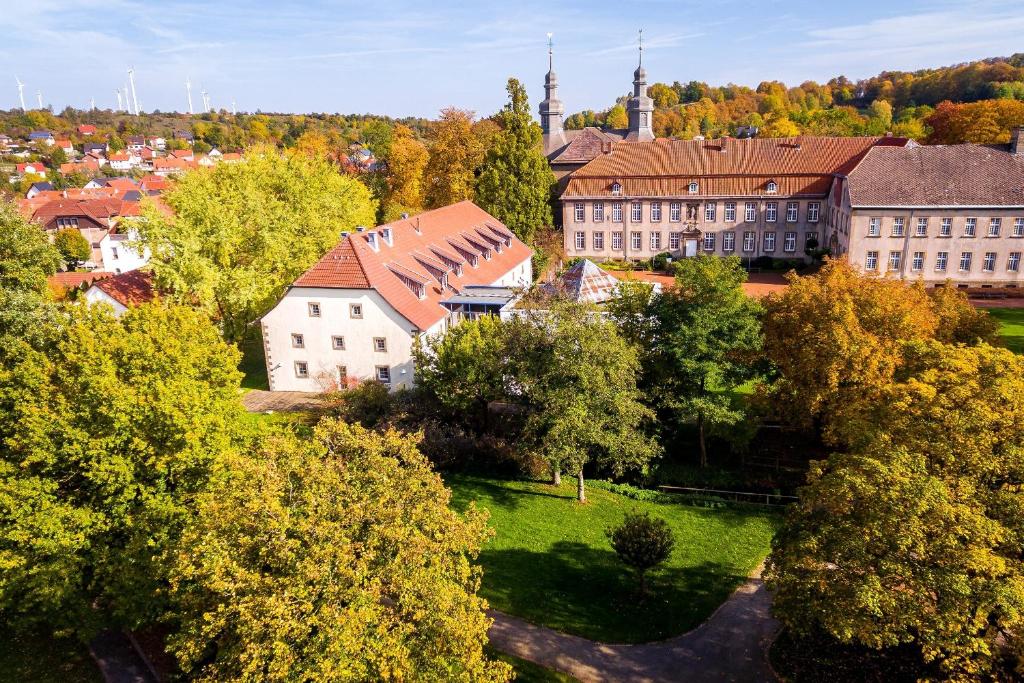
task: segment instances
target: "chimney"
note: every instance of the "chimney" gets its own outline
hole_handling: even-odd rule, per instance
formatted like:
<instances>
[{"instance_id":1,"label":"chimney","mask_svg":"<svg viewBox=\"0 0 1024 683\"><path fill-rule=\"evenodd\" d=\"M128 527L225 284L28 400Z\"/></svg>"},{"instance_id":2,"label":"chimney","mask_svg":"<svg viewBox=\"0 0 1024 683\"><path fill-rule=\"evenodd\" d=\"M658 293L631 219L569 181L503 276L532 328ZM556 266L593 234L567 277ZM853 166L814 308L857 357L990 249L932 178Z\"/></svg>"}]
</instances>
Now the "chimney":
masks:
<instances>
[{"instance_id":1,"label":"chimney","mask_svg":"<svg viewBox=\"0 0 1024 683\"><path fill-rule=\"evenodd\" d=\"M400 216L402 220L408 220L409 218L409 214L406 212L402 212Z\"/></svg>"},{"instance_id":2,"label":"chimney","mask_svg":"<svg viewBox=\"0 0 1024 683\"><path fill-rule=\"evenodd\" d=\"M348 238L350 234L350 231L341 231L340 236L342 240L344 240Z\"/></svg>"},{"instance_id":3,"label":"chimney","mask_svg":"<svg viewBox=\"0 0 1024 683\"><path fill-rule=\"evenodd\" d=\"M418 234L422 234L420 226L420 220L418 216L417 216L414 227L416 233Z\"/></svg>"},{"instance_id":4,"label":"chimney","mask_svg":"<svg viewBox=\"0 0 1024 683\"><path fill-rule=\"evenodd\" d=\"M361 233L366 231L366 227L364 226L357 226L356 228L356 232Z\"/></svg>"},{"instance_id":5,"label":"chimney","mask_svg":"<svg viewBox=\"0 0 1024 683\"><path fill-rule=\"evenodd\" d=\"M1018 156L1024 156L1024 126L1017 126L1011 131L1010 150L1011 154Z\"/></svg>"}]
</instances>

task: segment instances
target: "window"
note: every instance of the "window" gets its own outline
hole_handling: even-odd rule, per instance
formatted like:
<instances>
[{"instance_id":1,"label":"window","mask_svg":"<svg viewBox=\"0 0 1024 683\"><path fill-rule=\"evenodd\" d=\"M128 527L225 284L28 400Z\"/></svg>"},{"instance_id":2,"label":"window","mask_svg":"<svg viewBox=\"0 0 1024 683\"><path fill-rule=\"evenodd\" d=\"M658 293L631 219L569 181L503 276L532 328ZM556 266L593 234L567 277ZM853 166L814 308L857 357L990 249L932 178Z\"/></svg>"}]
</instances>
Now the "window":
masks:
<instances>
[{"instance_id":1,"label":"window","mask_svg":"<svg viewBox=\"0 0 1024 683\"><path fill-rule=\"evenodd\" d=\"M820 211L820 202L809 202L807 210L807 222L815 223L819 221Z\"/></svg>"},{"instance_id":2,"label":"window","mask_svg":"<svg viewBox=\"0 0 1024 683\"><path fill-rule=\"evenodd\" d=\"M594 249L599 251L604 250L604 232L598 231L593 233L592 240Z\"/></svg>"},{"instance_id":3,"label":"window","mask_svg":"<svg viewBox=\"0 0 1024 683\"><path fill-rule=\"evenodd\" d=\"M363 316L362 308L361 304L350 304L350 318L357 319L361 319Z\"/></svg>"},{"instance_id":4,"label":"window","mask_svg":"<svg viewBox=\"0 0 1024 683\"><path fill-rule=\"evenodd\" d=\"M725 222L736 222L736 202L725 202Z\"/></svg>"},{"instance_id":5,"label":"window","mask_svg":"<svg viewBox=\"0 0 1024 683\"><path fill-rule=\"evenodd\" d=\"M631 207L631 222L637 223L642 221L642 202L632 202Z\"/></svg>"},{"instance_id":6,"label":"window","mask_svg":"<svg viewBox=\"0 0 1024 683\"><path fill-rule=\"evenodd\" d=\"M769 181L766 186L766 193L776 193L778 190L778 184L774 181Z\"/></svg>"},{"instance_id":7,"label":"window","mask_svg":"<svg viewBox=\"0 0 1024 683\"><path fill-rule=\"evenodd\" d=\"M688 186L688 191L690 194L694 194L698 192L699 186L697 182L690 182Z\"/></svg>"},{"instance_id":8,"label":"window","mask_svg":"<svg viewBox=\"0 0 1024 683\"><path fill-rule=\"evenodd\" d=\"M631 248L635 251L639 251L642 247L642 233L637 231L638 232L631 232Z\"/></svg>"},{"instance_id":9,"label":"window","mask_svg":"<svg viewBox=\"0 0 1024 683\"><path fill-rule=\"evenodd\" d=\"M900 237L904 236L905 217L895 217L893 220L892 231L891 236L896 237Z\"/></svg>"},{"instance_id":10,"label":"window","mask_svg":"<svg viewBox=\"0 0 1024 683\"><path fill-rule=\"evenodd\" d=\"M337 377L338 383L340 387L344 387L347 383L347 367L340 364L337 368Z\"/></svg>"},{"instance_id":11,"label":"window","mask_svg":"<svg viewBox=\"0 0 1024 683\"><path fill-rule=\"evenodd\" d=\"M620 231L616 231L611 233L611 242L613 250L622 250L623 246L623 233Z\"/></svg>"},{"instance_id":12,"label":"window","mask_svg":"<svg viewBox=\"0 0 1024 683\"><path fill-rule=\"evenodd\" d=\"M583 231L575 231L575 250L581 250L585 249L585 239L586 233Z\"/></svg>"},{"instance_id":13,"label":"window","mask_svg":"<svg viewBox=\"0 0 1024 683\"><path fill-rule=\"evenodd\" d=\"M960 260L959 270L962 272L969 272L971 268L972 252L962 252Z\"/></svg>"},{"instance_id":14,"label":"window","mask_svg":"<svg viewBox=\"0 0 1024 683\"><path fill-rule=\"evenodd\" d=\"M1012 237L1024 237L1024 218L1016 218L1014 222Z\"/></svg>"},{"instance_id":15,"label":"window","mask_svg":"<svg viewBox=\"0 0 1024 683\"><path fill-rule=\"evenodd\" d=\"M304 348L304 334L292 333L291 335L292 347L295 348Z\"/></svg>"},{"instance_id":16,"label":"window","mask_svg":"<svg viewBox=\"0 0 1024 683\"><path fill-rule=\"evenodd\" d=\"M112 247L112 259L114 260L118 260L119 258L118 248L116 247Z\"/></svg>"},{"instance_id":17,"label":"window","mask_svg":"<svg viewBox=\"0 0 1024 683\"><path fill-rule=\"evenodd\" d=\"M990 221L988 233L988 237L999 237L1001 230L1001 218L991 218Z\"/></svg>"},{"instance_id":18,"label":"window","mask_svg":"<svg viewBox=\"0 0 1024 683\"><path fill-rule=\"evenodd\" d=\"M680 249L681 239L681 234L678 232L669 232L669 247L670 251L677 251Z\"/></svg>"},{"instance_id":19,"label":"window","mask_svg":"<svg viewBox=\"0 0 1024 683\"><path fill-rule=\"evenodd\" d=\"M622 192L622 187L620 183L617 182L612 184L611 189L613 196L621 196Z\"/></svg>"},{"instance_id":20,"label":"window","mask_svg":"<svg viewBox=\"0 0 1024 683\"><path fill-rule=\"evenodd\" d=\"M623 206L621 202L612 202L612 222L619 223L623 222Z\"/></svg>"},{"instance_id":21,"label":"window","mask_svg":"<svg viewBox=\"0 0 1024 683\"><path fill-rule=\"evenodd\" d=\"M578 223L584 222L585 218L585 204L582 202L576 202L574 205L574 221Z\"/></svg>"},{"instance_id":22,"label":"window","mask_svg":"<svg viewBox=\"0 0 1024 683\"><path fill-rule=\"evenodd\" d=\"M1011 252L1008 257L1007 268L1007 272L1018 272L1020 264L1021 258L1021 252Z\"/></svg>"},{"instance_id":23,"label":"window","mask_svg":"<svg viewBox=\"0 0 1024 683\"><path fill-rule=\"evenodd\" d=\"M900 269L902 257L902 251L890 251L889 258L889 271L897 271Z\"/></svg>"},{"instance_id":24,"label":"window","mask_svg":"<svg viewBox=\"0 0 1024 683\"><path fill-rule=\"evenodd\" d=\"M593 222L604 222L604 217L605 210L604 202L595 202L593 205Z\"/></svg>"},{"instance_id":25,"label":"window","mask_svg":"<svg viewBox=\"0 0 1024 683\"><path fill-rule=\"evenodd\" d=\"M765 222L775 223L777 219L777 202L767 202L765 206ZM748 216L746 220L749 222L753 220L750 211L750 204L748 204L747 215Z\"/></svg>"},{"instance_id":26,"label":"window","mask_svg":"<svg viewBox=\"0 0 1024 683\"><path fill-rule=\"evenodd\" d=\"M756 233L753 231L745 231L743 239L743 252L753 252L755 248Z\"/></svg>"},{"instance_id":27,"label":"window","mask_svg":"<svg viewBox=\"0 0 1024 683\"><path fill-rule=\"evenodd\" d=\"M815 249L819 245L817 232L807 232L805 235L805 249L811 247L812 243Z\"/></svg>"},{"instance_id":28,"label":"window","mask_svg":"<svg viewBox=\"0 0 1024 683\"><path fill-rule=\"evenodd\" d=\"M386 384L390 384L391 380L390 366L376 366L376 379L380 382Z\"/></svg>"},{"instance_id":29,"label":"window","mask_svg":"<svg viewBox=\"0 0 1024 683\"><path fill-rule=\"evenodd\" d=\"M912 264L912 270L917 272L922 270L925 256L925 253L921 251L917 251L913 253Z\"/></svg>"},{"instance_id":30,"label":"window","mask_svg":"<svg viewBox=\"0 0 1024 683\"><path fill-rule=\"evenodd\" d=\"M714 222L716 219L716 211L717 203L706 203L705 206L704 218L705 222Z\"/></svg>"},{"instance_id":31,"label":"window","mask_svg":"<svg viewBox=\"0 0 1024 683\"><path fill-rule=\"evenodd\" d=\"M731 231L723 232L723 252L730 253L735 251L735 232Z\"/></svg>"},{"instance_id":32,"label":"window","mask_svg":"<svg viewBox=\"0 0 1024 683\"><path fill-rule=\"evenodd\" d=\"M763 236L763 250L766 252L774 252L775 248L776 234L774 231L766 231Z\"/></svg>"},{"instance_id":33,"label":"window","mask_svg":"<svg viewBox=\"0 0 1024 683\"><path fill-rule=\"evenodd\" d=\"M786 218L786 222L794 223L798 221L798 217L799 211L797 202L787 202Z\"/></svg>"},{"instance_id":34,"label":"window","mask_svg":"<svg viewBox=\"0 0 1024 683\"><path fill-rule=\"evenodd\" d=\"M650 232L650 247L652 251L659 251L661 248L661 232Z\"/></svg>"},{"instance_id":35,"label":"window","mask_svg":"<svg viewBox=\"0 0 1024 683\"><path fill-rule=\"evenodd\" d=\"M706 231L708 232L704 232L703 239L703 249L706 251L714 251L715 247L716 237L714 232Z\"/></svg>"},{"instance_id":36,"label":"window","mask_svg":"<svg viewBox=\"0 0 1024 683\"><path fill-rule=\"evenodd\" d=\"M335 350L345 350L345 342L343 336L332 336L332 348Z\"/></svg>"},{"instance_id":37,"label":"window","mask_svg":"<svg viewBox=\"0 0 1024 683\"><path fill-rule=\"evenodd\" d=\"M294 366L295 376L298 378L308 378L308 366L307 362L303 361L295 361Z\"/></svg>"},{"instance_id":38,"label":"window","mask_svg":"<svg viewBox=\"0 0 1024 683\"><path fill-rule=\"evenodd\" d=\"M942 218L940 225L940 237L951 237L951 230L952 218Z\"/></svg>"},{"instance_id":39,"label":"window","mask_svg":"<svg viewBox=\"0 0 1024 683\"><path fill-rule=\"evenodd\" d=\"M321 317L321 311L320 304L315 302L308 302L308 315L311 317Z\"/></svg>"},{"instance_id":40,"label":"window","mask_svg":"<svg viewBox=\"0 0 1024 683\"><path fill-rule=\"evenodd\" d=\"M79 228L79 223L78 218L57 218L57 228Z\"/></svg>"},{"instance_id":41,"label":"window","mask_svg":"<svg viewBox=\"0 0 1024 683\"><path fill-rule=\"evenodd\" d=\"M922 218L918 217L917 222L915 236L920 237L927 237L928 219L927 217Z\"/></svg>"},{"instance_id":42,"label":"window","mask_svg":"<svg viewBox=\"0 0 1024 683\"><path fill-rule=\"evenodd\" d=\"M670 202L670 222L681 222L681 203L677 202Z\"/></svg>"},{"instance_id":43,"label":"window","mask_svg":"<svg viewBox=\"0 0 1024 683\"><path fill-rule=\"evenodd\" d=\"M967 237L974 237L976 233L976 228L977 218L967 218L965 223L964 236Z\"/></svg>"},{"instance_id":44,"label":"window","mask_svg":"<svg viewBox=\"0 0 1024 683\"><path fill-rule=\"evenodd\" d=\"M652 202L650 209L650 218L652 222L660 222L662 219L662 207L661 202Z\"/></svg>"},{"instance_id":45,"label":"window","mask_svg":"<svg viewBox=\"0 0 1024 683\"><path fill-rule=\"evenodd\" d=\"M948 257L948 252L941 251L937 253L935 270L942 272L946 271L947 267Z\"/></svg>"},{"instance_id":46,"label":"window","mask_svg":"<svg viewBox=\"0 0 1024 683\"><path fill-rule=\"evenodd\" d=\"M868 233L868 237L878 237L880 234L880 218L871 218L869 222Z\"/></svg>"},{"instance_id":47,"label":"window","mask_svg":"<svg viewBox=\"0 0 1024 683\"><path fill-rule=\"evenodd\" d=\"M756 219L756 204L753 202L745 202L745 222L754 222Z\"/></svg>"},{"instance_id":48,"label":"window","mask_svg":"<svg viewBox=\"0 0 1024 683\"><path fill-rule=\"evenodd\" d=\"M795 252L796 250L797 233L794 231L786 232L784 236L784 252Z\"/></svg>"},{"instance_id":49,"label":"window","mask_svg":"<svg viewBox=\"0 0 1024 683\"><path fill-rule=\"evenodd\" d=\"M994 271L996 258L996 252L986 252L984 257L983 266L983 271L988 272Z\"/></svg>"},{"instance_id":50,"label":"window","mask_svg":"<svg viewBox=\"0 0 1024 683\"><path fill-rule=\"evenodd\" d=\"M375 352L387 352L387 347L386 338L382 337L373 337L373 348Z\"/></svg>"},{"instance_id":51,"label":"window","mask_svg":"<svg viewBox=\"0 0 1024 683\"><path fill-rule=\"evenodd\" d=\"M878 258L878 251L867 251L865 259L865 269L868 271L873 271L877 270Z\"/></svg>"}]
</instances>

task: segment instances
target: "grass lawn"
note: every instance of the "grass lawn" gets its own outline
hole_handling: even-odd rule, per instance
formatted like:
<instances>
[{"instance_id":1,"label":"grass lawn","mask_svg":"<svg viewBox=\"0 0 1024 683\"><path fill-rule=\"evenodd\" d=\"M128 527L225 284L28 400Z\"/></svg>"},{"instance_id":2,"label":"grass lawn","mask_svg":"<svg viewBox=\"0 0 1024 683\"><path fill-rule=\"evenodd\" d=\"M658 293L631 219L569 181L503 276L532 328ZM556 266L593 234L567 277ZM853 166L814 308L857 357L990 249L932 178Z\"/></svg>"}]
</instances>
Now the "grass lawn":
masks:
<instances>
[{"instance_id":1,"label":"grass lawn","mask_svg":"<svg viewBox=\"0 0 1024 683\"><path fill-rule=\"evenodd\" d=\"M516 674L515 681L519 683L578 683L578 679L564 673L552 670L520 658L498 651L488 646L487 655L492 658L503 661L512 665Z\"/></svg>"},{"instance_id":2,"label":"grass lawn","mask_svg":"<svg viewBox=\"0 0 1024 683\"><path fill-rule=\"evenodd\" d=\"M25 636L0 630L0 683L20 683L28 681L36 683L93 683L99 683L103 680L97 667L83 644L75 639L57 639L47 635Z\"/></svg>"},{"instance_id":3,"label":"grass lawn","mask_svg":"<svg viewBox=\"0 0 1024 683\"><path fill-rule=\"evenodd\" d=\"M595 488L588 489L588 504L575 503L575 481L567 479L558 490L545 483L501 480L450 474L445 480L452 490L455 508L464 510L472 500L491 512L490 523L497 533L479 555L484 571L481 593L495 608L561 631L604 642L644 642L662 639L688 631L703 622L766 556L779 519L777 515L750 509L729 508L707 509L683 505L641 502ZM605 535L605 528L620 524L627 511L647 511L666 520L675 532L676 548L667 564L649 574L651 594L641 601L635 593L635 576L618 560Z\"/></svg>"},{"instance_id":4,"label":"grass lawn","mask_svg":"<svg viewBox=\"0 0 1024 683\"><path fill-rule=\"evenodd\" d=\"M258 334L249 336L239 344L239 349L242 353L242 359L238 369L245 374L240 385L245 392L255 389L268 390L267 370L264 353L262 337Z\"/></svg>"},{"instance_id":5,"label":"grass lawn","mask_svg":"<svg viewBox=\"0 0 1024 683\"><path fill-rule=\"evenodd\" d=\"M1024 308L987 308L988 313L998 320L1000 324L1000 335L1008 348L1018 354L1024 354Z\"/></svg>"}]
</instances>

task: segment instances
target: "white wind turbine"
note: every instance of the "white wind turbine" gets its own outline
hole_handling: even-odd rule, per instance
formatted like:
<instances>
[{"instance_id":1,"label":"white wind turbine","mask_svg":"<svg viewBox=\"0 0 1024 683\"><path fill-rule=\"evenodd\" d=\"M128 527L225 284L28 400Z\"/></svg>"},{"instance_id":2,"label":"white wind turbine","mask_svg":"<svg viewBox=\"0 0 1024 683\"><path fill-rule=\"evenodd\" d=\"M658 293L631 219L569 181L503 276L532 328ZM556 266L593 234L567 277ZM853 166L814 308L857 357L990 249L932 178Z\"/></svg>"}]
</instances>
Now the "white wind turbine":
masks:
<instances>
[{"instance_id":1,"label":"white wind turbine","mask_svg":"<svg viewBox=\"0 0 1024 683\"><path fill-rule=\"evenodd\" d=\"M134 67L129 67L127 71L131 88L131 93L133 105L135 111L135 115L139 115L139 107L136 92L134 78Z\"/></svg>"},{"instance_id":2,"label":"white wind turbine","mask_svg":"<svg viewBox=\"0 0 1024 683\"><path fill-rule=\"evenodd\" d=\"M43 101L42 97L41 90L37 90L36 96L37 95L38 108L41 110L43 109Z\"/></svg>"},{"instance_id":3,"label":"white wind turbine","mask_svg":"<svg viewBox=\"0 0 1024 683\"><path fill-rule=\"evenodd\" d=\"M210 110L210 105L209 94L204 88L201 92L203 103L203 109L204 113L208 113Z\"/></svg>"},{"instance_id":4,"label":"white wind turbine","mask_svg":"<svg viewBox=\"0 0 1024 683\"><path fill-rule=\"evenodd\" d=\"M191 93L191 83L190 78L187 77L185 83L186 90L187 96L188 110L190 115L194 115L193 107L193 103Z\"/></svg>"},{"instance_id":5,"label":"white wind turbine","mask_svg":"<svg viewBox=\"0 0 1024 683\"><path fill-rule=\"evenodd\" d=\"M117 99L117 111L121 111L123 108L123 104L121 91L119 87L115 92Z\"/></svg>"},{"instance_id":6,"label":"white wind turbine","mask_svg":"<svg viewBox=\"0 0 1024 683\"><path fill-rule=\"evenodd\" d=\"M15 78L17 85L21 107L23 113L27 111L25 103L24 94L24 84L15 74Z\"/></svg>"},{"instance_id":7,"label":"white wind turbine","mask_svg":"<svg viewBox=\"0 0 1024 683\"><path fill-rule=\"evenodd\" d=\"M124 109L127 113L131 114L131 102L129 98L129 92L128 85L124 84L122 91L124 98Z\"/></svg>"}]
</instances>

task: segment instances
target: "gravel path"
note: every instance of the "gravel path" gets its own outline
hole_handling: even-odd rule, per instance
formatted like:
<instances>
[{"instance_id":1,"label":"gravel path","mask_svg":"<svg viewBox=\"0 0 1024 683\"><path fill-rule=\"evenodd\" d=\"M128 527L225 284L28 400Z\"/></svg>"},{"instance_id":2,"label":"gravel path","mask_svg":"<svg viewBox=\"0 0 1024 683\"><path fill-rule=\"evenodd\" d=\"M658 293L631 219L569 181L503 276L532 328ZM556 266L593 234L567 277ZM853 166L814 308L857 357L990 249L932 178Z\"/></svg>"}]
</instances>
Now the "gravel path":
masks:
<instances>
[{"instance_id":1,"label":"gravel path","mask_svg":"<svg viewBox=\"0 0 1024 683\"><path fill-rule=\"evenodd\" d=\"M759 567L704 624L690 632L662 642L632 645L599 643L531 624L521 619L492 610L489 615L495 620L489 632L490 643L497 649L544 666L571 674L583 682L626 681L642 683L656 683L682 681L689 683L715 682L764 683L777 681L767 662L765 650L780 626L770 615L771 600L761 580Z\"/></svg>"}]
</instances>

